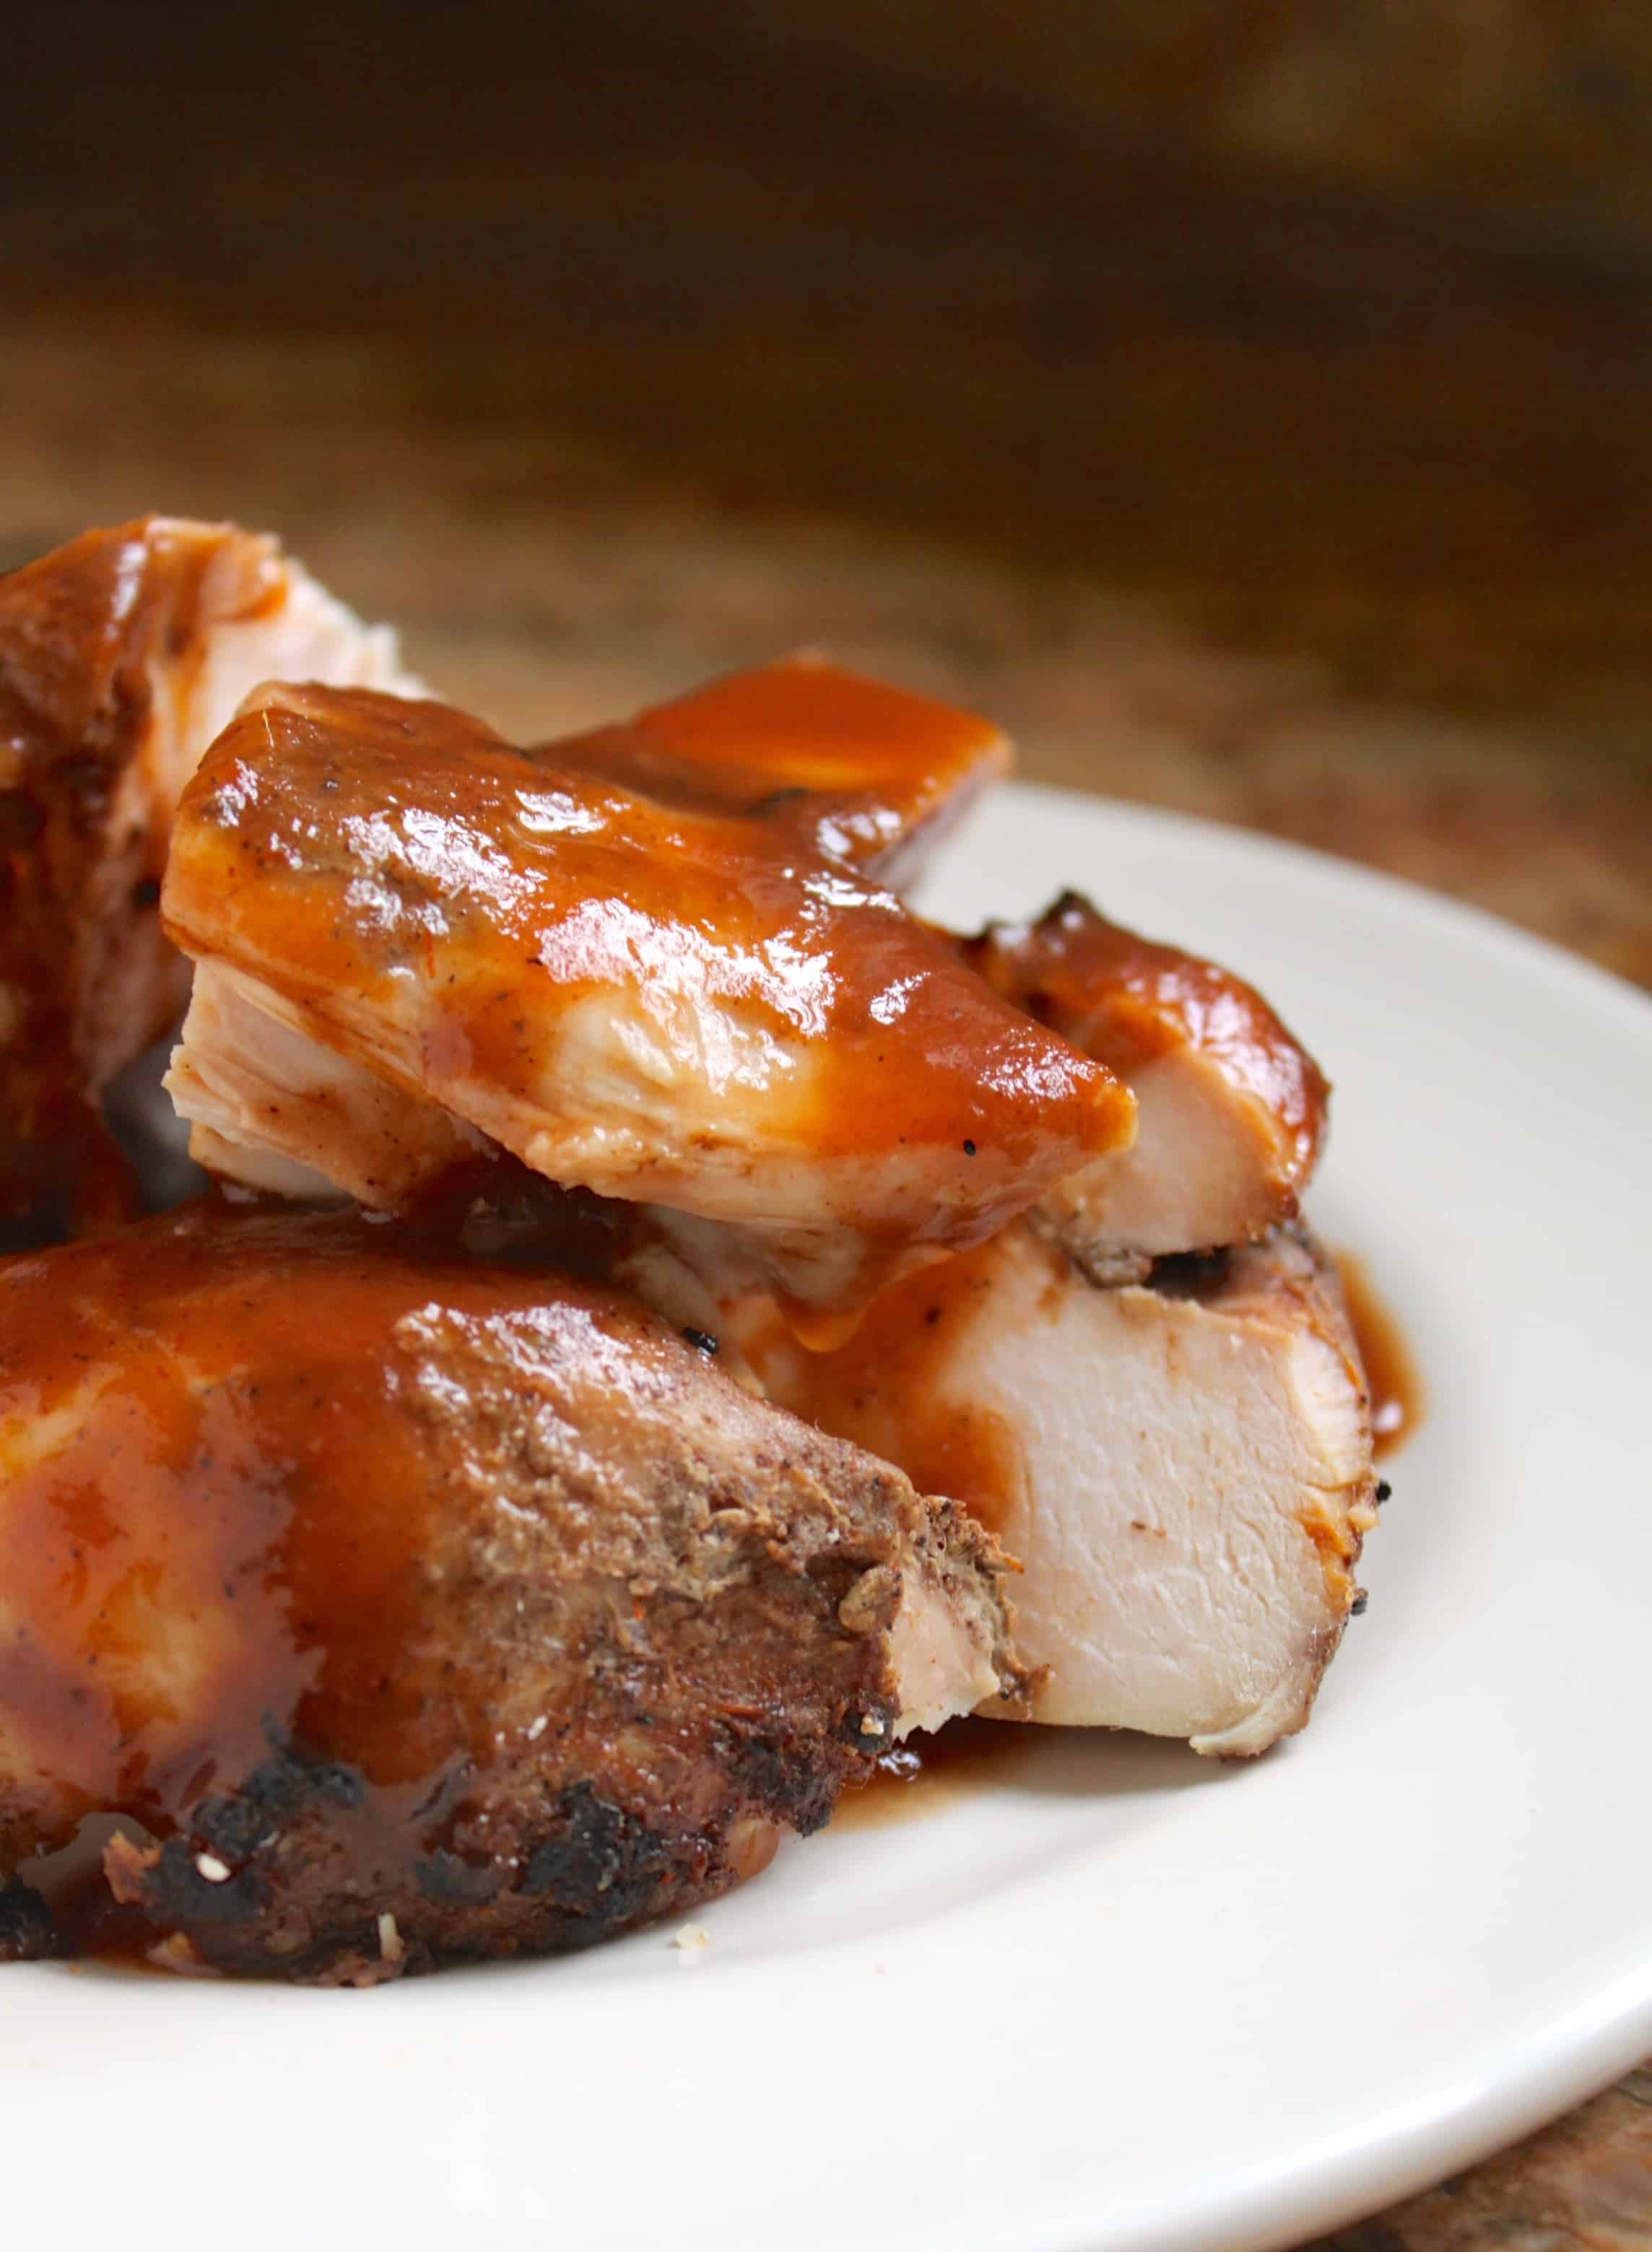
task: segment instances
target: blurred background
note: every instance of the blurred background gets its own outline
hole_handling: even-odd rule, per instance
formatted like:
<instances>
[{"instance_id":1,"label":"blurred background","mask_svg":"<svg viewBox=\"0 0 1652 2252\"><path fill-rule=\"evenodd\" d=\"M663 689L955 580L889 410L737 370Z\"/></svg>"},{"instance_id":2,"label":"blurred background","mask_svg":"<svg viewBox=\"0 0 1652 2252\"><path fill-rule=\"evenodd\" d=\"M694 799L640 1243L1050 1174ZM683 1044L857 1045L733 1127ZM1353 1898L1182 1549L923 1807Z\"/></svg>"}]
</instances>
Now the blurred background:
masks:
<instances>
[{"instance_id":1,"label":"blurred background","mask_svg":"<svg viewBox=\"0 0 1652 2252\"><path fill-rule=\"evenodd\" d=\"M1652 8L1595 0L580 0L457 9L351 0L238 10L63 3L7 23L0 159L0 569L94 524L157 509L270 526L357 609L401 624L413 663L454 699L543 736L801 643L980 705L1018 735L1030 774L1273 830L1453 890L1652 984ZM1652 2076L1643 2073L1527 2150L1338 2241L1351 2252L1647 2242L1615 2232L1647 2151Z\"/></svg>"},{"instance_id":2,"label":"blurred background","mask_svg":"<svg viewBox=\"0 0 1652 2252\"><path fill-rule=\"evenodd\" d=\"M359 608L401 622L416 662L456 699L543 733L801 641L977 700L1019 734L1031 773L1274 829L1457 890L1644 981L1652 963L1652 10L1605 0L580 0L464 9L350 0L254 10L65 3L8 24L0 239L0 565L18 561L87 524L156 507L267 524Z\"/></svg>"}]
</instances>

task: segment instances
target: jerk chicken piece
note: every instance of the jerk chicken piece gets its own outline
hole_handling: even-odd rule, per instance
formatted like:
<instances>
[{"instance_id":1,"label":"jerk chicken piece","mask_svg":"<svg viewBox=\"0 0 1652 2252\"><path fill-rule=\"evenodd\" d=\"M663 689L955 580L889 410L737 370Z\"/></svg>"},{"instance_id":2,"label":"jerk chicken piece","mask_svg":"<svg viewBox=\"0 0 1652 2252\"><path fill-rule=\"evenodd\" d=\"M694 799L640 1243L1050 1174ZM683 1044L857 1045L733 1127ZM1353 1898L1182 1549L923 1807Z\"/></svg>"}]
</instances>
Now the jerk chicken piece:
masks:
<instances>
[{"instance_id":1,"label":"jerk chicken piece","mask_svg":"<svg viewBox=\"0 0 1652 2252\"><path fill-rule=\"evenodd\" d=\"M185 778L246 692L265 678L296 676L406 690L390 631L364 626L267 539L225 526L154 517L87 535L0 580L0 1209L16 1218L66 1195L89 1220L121 1211L126 1199L116 1158L97 1129L95 1102L107 1084L177 1015L189 972L162 936L156 904L173 811Z\"/></svg>"},{"instance_id":2,"label":"jerk chicken piece","mask_svg":"<svg viewBox=\"0 0 1652 2252\"><path fill-rule=\"evenodd\" d=\"M1317 1067L1259 993L1229 971L1109 921L1078 894L1068 892L1031 925L989 924L979 936L960 942L963 955L993 986L1126 1081L1136 1097L1139 1126L1134 1144L1102 1154L1045 1194L1038 1208L1065 1248L1096 1281L1142 1280L1156 1259L1251 1241L1295 1216L1323 1140L1329 1088Z\"/></svg>"},{"instance_id":3,"label":"jerk chicken piece","mask_svg":"<svg viewBox=\"0 0 1652 2252\"><path fill-rule=\"evenodd\" d=\"M892 1271L982 1240L1082 1164L1130 1138L1135 1105L1114 1074L995 992L891 893L779 823L646 794L611 775L523 754L455 711L357 692L278 687L246 706L215 745L184 796L163 906L169 932L198 963L192 1006L168 1083L205 1163L257 1185L305 1186L304 1166L370 1205L393 1208L487 1138L557 1182L716 1222L762 1275L810 1309L852 1308Z\"/></svg>"},{"instance_id":4,"label":"jerk chicken piece","mask_svg":"<svg viewBox=\"0 0 1652 2252\"><path fill-rule=\"evenodd\" d=\"M898 884L912 877L989 782L1003 777L1013 761L1010 741L990 723L952 706L852 673L813 654L804 653L717 680L621 724L552 743L533 755L611 777L663 803L751 816L817 850Z\"/></svg>"},{"instance_id":5,"label":"jerk chicken piece","mask_svg":"<svg viewBox=\"0 0 1652 2252\"><path fill-rule=\"evenodd\" d=\"M363 1984L457 1957L572 1948L705 1901L767 1864L783 1826L807 1832L826 1821L838 1790L905 1732L1020 1687L992 1541L953 1505L922 1500L900 1474L739 1390L708 1356L622 1295L567 1273L477 1263L433 1233L339 1214L195 1210L0 1266L0 1950L142 1945L159 1964ZM55 1918L30 1878L88 1817L118 1818L96 1900Z\"/></svg>"},{"instance_id":6,"label":"jerk chicken piece","mask_svg":"<svg viewBox=\"0 0 1652 2252\"><path fill-rule=\"evenodd\" d=\"M1370 1412L1363 1373L1334 1275L1310 1241L1288 1228L1210 1261L1168 1261L1146 1286L1098 1287L1046 1234L1023 1220L983 1246L884 1292L851 1341L829 1354L804 1352L760 1301L729 1311L727 1325L771 1398L905 1469L922 1488L961 1498L1024 1567L1016 1589L1017 1636L1028 1662L1047 1669L1031 1715L1045 1722L1121 1727L1188 1739L1200 1753L1255 1754L1301 1726L1357 1595L1353 1576L1364 1534L1375 1521Z\"/></svg>"}]
</instances>

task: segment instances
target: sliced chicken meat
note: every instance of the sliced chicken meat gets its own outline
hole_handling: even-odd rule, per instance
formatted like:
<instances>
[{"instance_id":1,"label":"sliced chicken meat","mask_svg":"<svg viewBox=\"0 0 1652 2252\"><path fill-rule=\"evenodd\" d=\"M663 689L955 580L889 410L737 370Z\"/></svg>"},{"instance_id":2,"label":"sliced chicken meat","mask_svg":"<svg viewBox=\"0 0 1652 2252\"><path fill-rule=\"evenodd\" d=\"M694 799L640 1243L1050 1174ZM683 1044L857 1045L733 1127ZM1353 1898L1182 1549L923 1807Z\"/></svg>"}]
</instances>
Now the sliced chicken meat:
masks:
<instances>
[{"instance_id":1,"label":"sliced chicken meat","mask_svg":"<svg viewBox=\"0 0 1652 2252\"><path fill-rule=\"evenodd\" d=\"M191 1122L190 1150L196 1162L222 1180L307 1201L340 1201L352 1196L371 1209L390 1209L445 1179L454 1168L487 1151L486 1137L448 1112L314 1036L306 1008L224 962L202 960L197 966L187 1018L164 1082L180 1115Z\"/></svg>"},{"instance_id":2,"label":"sliced chicken meat","mask_svg":"<svg viewBox=\"0 0 1652 2252\"><path fill-rule=\"evenodd\" d=\"M558 1272L481 1263L420 1231L331 1213L233 1214L201 1208L0 1266L0 1952L142 1946L159 1963L364 1983L455 1957L573 1947L706 1900L766 1863L781 1830L824 1823L838 1790L905 1732L1020 1687L993 1542L954 1505L922 1500L902 1475L731 1386L709 1356L621 1294ZM92 1821L104 1839L101 1883L53 1903L50 1857Z\"/></svg>"},{"instance_id":3,"label":"sliced chicken meat","mask_svg":"<svg viewBox=\"0 0 1652 2252\"><path fill-rule=\"evenodd\" d=\"M525 755L455 711L364 693L278 688L246 707L220 737L185 794L164 888L166 928L202 967L170 1087L219 1170L267 1184L272 1157L317 1171L366 1203L399 1205L483 1136L554 1181L720 1223L761 1273L806 1306L842 1310L913 1262L981 1241L1086 1161L1129 1140L1135 1104L1113 1074L994 991L886 890L763 818L664 803L619 781Z\"/></svg>"},{"instance_id":4,"label":"sliced chicken meat","mask_svg":"<svg viewBox=\"0 0 1652 2252\"><path fill-rule=\"evenodd\" d=\"M1095 1286L1044 1233L1022 1221L987 1245L885 1291L850 1343L830 1354L803 1352L760 1301L725 1310L724 1322L773 1399L905 1469L921 1486L962 1500L1024 1567L1015 1594L1019 1639L1029 1662L1049 1669L1031 1709L1044 1721L1118 1727L1185 1738L1201 1753L1254 1754L1301 1727L1357 1595L1353 1576L1364 1534L1374 1522L1371 1432L1364 1379L1333 1272L1308 1240L1287 1228L1210 1262L1169 1262L1149 1285Z\"/></svg>"},{"instance_id":5,"label":"sliced chicken meat","mask_svg":"<svg viewBox=\"0 0 1652 2252\"><path fill-rule=\"evenodd\" d=\"M178 1013L187 986L187 969L162 938L156 904L173 811L185 778L244 695L263 679L294 676L406 690L390 631L364 626L267 539L226 526L150 517L83 538L0 580L0 876L6 890L0 929L0 1205L16 1214L66 1197L90 1219L124 1207L118 1164L97 1130L94 1105L104 1087Z\"/></svg>"},{"instance_id":6,"label":"sliced chicken meat","mask_svg":"<svg viewBox=\"0 0 1652 2252\"><path fill-rule=\"evenodd\" d=\"M989 925L978 937L961 942L964 956L996 990L1102 1063L1133 1088L1139 1109L1135 1143L1098 1157L1045 1195L1038 1209L1062 1244L1099 1281L1142 1278L1155 1259L1253 1241L1295 1214L1323 1141L1329 1088L1317 1067L1256 990L1227 970L1109 921L1077 894L1066 893L1031 925Z\"/></svg>"},{"instance_id":7,"label":"sliced chicken meat","mask_svg":"<svg viewBox=\"0 0 1652 2252\"><path fill-rule=\"evenodd\" d=\"M551 743L533 754L553 765L605 775L664 804L752 816L776 831L895 882L910 877L989 783L1009 773L1013 756L1007 739L991 724L946 704L864 678L807 653L718 680L624 723Z\"/></svg>"}]
</instances>

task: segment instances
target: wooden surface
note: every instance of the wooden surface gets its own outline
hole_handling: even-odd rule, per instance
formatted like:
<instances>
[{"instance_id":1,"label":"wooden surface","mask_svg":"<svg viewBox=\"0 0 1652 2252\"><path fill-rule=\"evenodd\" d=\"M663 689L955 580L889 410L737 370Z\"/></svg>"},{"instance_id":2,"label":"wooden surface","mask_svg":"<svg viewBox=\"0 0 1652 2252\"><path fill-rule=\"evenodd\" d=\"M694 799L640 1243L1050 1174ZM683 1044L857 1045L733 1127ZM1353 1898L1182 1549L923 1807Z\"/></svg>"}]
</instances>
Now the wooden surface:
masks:
<instances>
[{"instance_id":1,"label":"wooden surface","mask_svg":"<svg viewBox=\"0 0 1652 2252\"><path fill-rule=\"evenodd\" d=\"M223 24L80 9L31 17L14 38L0 213L0 566L94 522L157 507L269 524L359 608L401 622L413 660L456 699L537 734L607 716L710 671L803 643L980 705L1017 734L1027 774L1264 828L1433 884L1652 985L1652 282L1635 261L1575 261L1458 211L1360 201L1292 179L1232 175L1151 137L1086 135L1017 95L884 84L828 58L805 80L788 51L732 52L642 8L648 37L627 39L594 8L521 11L510 38L452 53L423 17L297 3L273 53L226 50ZM1339 2252L1623 2252L1652 2245L1652 2078L1643 2072L1517 2151L1333 2240Z\"/></svg>"}]
</instances>

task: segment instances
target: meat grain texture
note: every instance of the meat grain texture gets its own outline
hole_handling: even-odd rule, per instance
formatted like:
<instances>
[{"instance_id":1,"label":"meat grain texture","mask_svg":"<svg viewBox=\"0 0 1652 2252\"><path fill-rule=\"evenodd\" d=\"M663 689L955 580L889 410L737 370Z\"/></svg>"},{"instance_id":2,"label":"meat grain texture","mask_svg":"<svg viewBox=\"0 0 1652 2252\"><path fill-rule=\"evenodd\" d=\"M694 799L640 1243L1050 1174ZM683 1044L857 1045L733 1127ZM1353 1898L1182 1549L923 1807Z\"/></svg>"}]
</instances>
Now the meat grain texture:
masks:
<instances>
[{"instance_id":1,"label":"meat grain texture","mask_svg":"<svg viewBox=\"0 0 1652 2252\"><path fill-rule=\"evenodd\" d=\"M1019 1631L1041 1678L1033 1719L1181 1736L1203 1754L1254 1755L1306 1724L1318 1683L1360 1596L1353 1574L1376 1509L1370 1393L1334 1269L1295 1217L1324 1140L1329 1089L1314 1061L1254 989L1220 966L1138 936L1067 893L1033 924L991 926L958 948L994 988L1111 1069L1136 1097L1135 1140L1078 1167L988 1242L885 1292L856 1336L826 1355L804 1352L760 1293L735 1297L718 1316L768 1394L963 1500L1017 1559Z\"/></svg>"},{"instance_id":2,"label":"meat grain texture","mask_svg":"<svg viewBox=\"0 0 1652 2252\"><path fill-rule=\"evenodd\" d=\"M1358 1595L1354 1576L1363 1538L1375 1521L1369 1403L1335 1278L1309 1240L1287 1230L1205 1262L1169 1262L1148 1282L1098 1287L1045 1234L1024 1221L973 1253L891 1292L860 1335L831 1355L805 1354L760 1304L733 1309L730 1325L769 1395L961 1499L1017 1560L1017 1632L1031 1663L1044 1669L1030 1716L1048 1723L1124 1727L1186 1739L1204 1754L1255 1754L1301 1726Z\"/></svg>"}]
</instances>

